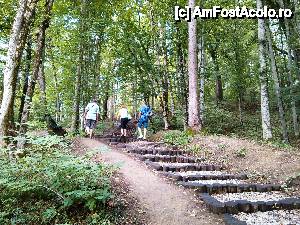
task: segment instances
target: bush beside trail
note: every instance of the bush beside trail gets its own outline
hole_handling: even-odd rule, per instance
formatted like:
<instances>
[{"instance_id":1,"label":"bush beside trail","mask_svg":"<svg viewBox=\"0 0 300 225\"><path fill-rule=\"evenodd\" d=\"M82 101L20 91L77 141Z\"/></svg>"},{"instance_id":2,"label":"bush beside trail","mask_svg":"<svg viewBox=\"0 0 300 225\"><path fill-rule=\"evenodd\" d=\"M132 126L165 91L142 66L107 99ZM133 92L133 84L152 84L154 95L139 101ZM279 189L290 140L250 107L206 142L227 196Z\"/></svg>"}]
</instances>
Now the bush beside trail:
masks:
<instances>
[{"instance_id":1,"label":"bush beside trail","mask_svg":"<svg viewBox=\"0 0 300 225\"><path fill-rule=\"evenodd\" d=\"M71 144L56 136L45 136L47 137L30 138L31 142L30 146L26 151L24 157L14 160L9 159L7 150L2 149L0 153L0 224L107 224L111 224L107 208L107 204L112 197L110 179L114 169L92 161L88 158L75 156L70 153Z\"/></svg>"}]
</instances>

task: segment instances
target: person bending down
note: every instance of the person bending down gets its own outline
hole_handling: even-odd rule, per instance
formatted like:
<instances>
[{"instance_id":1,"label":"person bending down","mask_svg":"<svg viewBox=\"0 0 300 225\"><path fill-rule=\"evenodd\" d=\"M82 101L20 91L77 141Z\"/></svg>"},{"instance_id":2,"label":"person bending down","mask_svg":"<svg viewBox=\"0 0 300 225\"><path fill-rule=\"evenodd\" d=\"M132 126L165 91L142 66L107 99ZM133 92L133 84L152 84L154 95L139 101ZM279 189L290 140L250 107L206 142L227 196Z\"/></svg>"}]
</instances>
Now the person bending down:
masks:
<instances>
[{"instance_id":1,"label":"person bending down","mask_svg":"<svg viewBox=\"0 0 300 225\"><path fill-rule=\"evenodd\" d=\"M139 136L138 138L140 139L143 138L145 141L147 132L149 117L151 113L151 108L145 103L141 106L139 114L138 128ZM142 127L144 127L144 133L142 133Z\"/></svg>"},{"instance_id":2,"label":"person bending down","mask_svg":"<svg viewBox=\"0 0 300 225\"><path fill-rule=\"evenodd\" d=\"M97 101L95 98L86 106L85 111L84 117L85 119L85 130L87 134L91 139L93 135L93 132L99 119L99 106L97 105Z\"/></svg>"}]
</instances>

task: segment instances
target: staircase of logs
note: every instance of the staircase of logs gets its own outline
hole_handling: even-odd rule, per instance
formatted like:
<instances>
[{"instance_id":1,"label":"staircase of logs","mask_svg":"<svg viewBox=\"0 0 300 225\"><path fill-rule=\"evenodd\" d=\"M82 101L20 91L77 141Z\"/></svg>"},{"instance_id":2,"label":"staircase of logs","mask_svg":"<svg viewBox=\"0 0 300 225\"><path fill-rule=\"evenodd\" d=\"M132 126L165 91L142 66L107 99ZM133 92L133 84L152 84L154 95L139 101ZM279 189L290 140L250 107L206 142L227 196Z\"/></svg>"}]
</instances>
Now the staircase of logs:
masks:
<instances>
[{"instance_id":1,"label":"staircase of logs","mask_svg":"<svg viewBox=\"0 0 300 225\"><path fill-rule=\"evenodd\" d=\"M168 146L163 143L159 143L143 141L135 142L138 140L132 136L128 137L120 137L117 133L98 137L98 139L112 145L118 149L134 156L144 162L151 168L171 179L177 184L189 189L193 189L205 203L211 212L224 215L224 220L227 225L272 224L272 225L295 224L300 225L300 196L290 196L284 192L283 187L277 184L265 184L249 182L247 174L231 174L227 172L225 167L221 165L216 165L205 162L205 159L193 157L187 152L176 147Z\"/></svg>"}]
</instances>

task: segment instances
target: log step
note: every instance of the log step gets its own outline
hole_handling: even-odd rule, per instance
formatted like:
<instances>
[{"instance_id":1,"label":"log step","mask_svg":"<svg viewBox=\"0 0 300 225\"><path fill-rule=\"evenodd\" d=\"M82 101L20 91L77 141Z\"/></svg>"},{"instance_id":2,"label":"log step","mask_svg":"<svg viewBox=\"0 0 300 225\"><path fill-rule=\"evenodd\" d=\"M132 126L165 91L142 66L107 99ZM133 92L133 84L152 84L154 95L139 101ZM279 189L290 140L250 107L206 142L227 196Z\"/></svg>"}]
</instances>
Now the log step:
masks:
<instances>
[{"instance_id":1,"label":"log step","mask_svg":"<svg viewBox=\"0 0 300 225\"><path fill-rule=\"evenodd\" d=\"M220 171L188 171L186 172L168 172L162 173L166 176L176 181L184 181L184 182L200 180L228 180L233 179L240 180L244 180L248 179L247 175L245 174L230 174Z\"/></svg>"},{"instance_id":2,"label":"log step","mask_svg":"<svg viewBox=\"0 0 300 225\"><path fill-rule=\"evenodd\" d=\"M208 171L221 170L222 168L221 166L217 165L206 164L192 163L170 163L154 162L146 161L146 164L150 166L159 171L170 172L174 172L193 171Z\"/></svg>"},{"instance_id":3,"label":"log step","mask_svg":"<svg viewBox=\"0 0 300 225\"><path fill-rule=\"evenodd\" d=\"M300 210L295 209L297 210L275 210L263 212L247 213L239 213L234 215L228 214L229 213L224 214L224 221L226 225L255 225L276 224L300 224Z\"/></svg>"},{"instance_id":4,"label":"log step","mask_svg":"<svg viewBox=\"0 0 300 225\"><path fill-rule=\"evenodd\" d=\"M252 192L264 192L279 191L282 189L280 185L262 184L249 184L242 180L204 180L200 181L201 180L197 181L179 182L177 183L187 188L195 189L197 191L201 193L217 194L228 193Z\"/></svg>"},{"instance_id":5,"label":"log step","mask_svg":"<svg viewBox=\"0 0 300 225\"><path fill-rule=\"evenodd\" d=\"M177 155L170 156L172 155L161 155L146 154L144 155L139 156L140 161L141 160L144 161L148 160L152 162L166 162L177 163L175 162L182 163L197 163L205 161L203 160L205 159L191 157L187 156Z\"/></svg>"},{"instance_id":6,"label":"log step","mask_svg":"<svg viewBox=\"0 0 300 225\"><path fill-rule=\"evenodd\" d=\"M278 209L285 209L289 210L294 209L300 209L300 198L290 197L282 193L276 192L268 192L264 193L252 192L250 193L234 193L215 195L210 195L206 193L201 194L200 196L207 205L210 210L215 213L225 213L236 214L240 212L251 213L259 211L263 212Z\"/></svg>"},{"instance_id":7,"label":"log step","mask_svg":"<svg viewBox=\"0 0 300 225\"><path fill-rule=\"evenodd\" d=\"M149 148L151 149L145 148L134 148L127 150L131 153L143 155L162 155L177 156L184 155L185 153L184 151L180 150L169 150L162 148Z\"/></svg>"}]
</instances>

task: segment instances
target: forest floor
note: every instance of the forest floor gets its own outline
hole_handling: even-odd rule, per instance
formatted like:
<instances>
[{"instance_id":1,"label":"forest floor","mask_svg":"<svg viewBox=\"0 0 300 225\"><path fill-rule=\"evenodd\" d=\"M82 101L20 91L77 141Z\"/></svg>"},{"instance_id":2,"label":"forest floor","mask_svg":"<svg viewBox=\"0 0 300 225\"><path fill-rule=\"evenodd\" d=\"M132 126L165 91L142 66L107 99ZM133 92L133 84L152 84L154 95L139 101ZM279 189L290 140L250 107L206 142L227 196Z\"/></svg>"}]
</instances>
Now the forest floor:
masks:
<instances>
[{"instance_id":1,"label":"forest floor","mask_svg":"<svg viewBox=\"0 0 300 225\"><path fill-rule=\"evenodd\" d=\"M129 212L129 218L137 217L139 221L134 222L125 222L124 224L162 225L184 225L188 224L192 225L201 224L203 225L208 224L213 225L224 224L221 217L210 213L201 200L191 191L175 185L171 182L152 171L143 163L125 154L98 141L85 138L80 138L76 141L84 148L77 148L77 153L81 154L96 149L107 149L98 154L94 159L102 162L119 166L119 173L114 177L113 186L118 186L117 189L124 188L124 190L134 201L128 204Z\"/></svg>"},{"instance_id":2,"label":"forest floor","mask_svg":"<svg viewBox=\"0 0 300 225\"><path fill-rule=\"evenodd\" d=\"M209 162L224 165L227 171L234 173L244 173L248 174L250 179L254 182L270 183L285 184L288 180L297 176L298 178L294 186L290 191L296 192L300 195L300 185L299 181L300 171L300 150L296 148L285 148L275 147L268 144L258 143L257 141L232 137L221 135L210 135L204 136L200 135L196 135L191 143L185 148L190 149L195 149L194 153L197 157L201 157L205 159L205 162ZM158 132L153 138L156 140L163 136L163 132Z\"/></svg>"},{"instance_id":3,"label":"forest floor","mask_svg":"<svg viewBox=\"0 0 300 225\"><path fill-rule=\"evenodd\" d=\"M291 149L277 148L264 144L260 144L254 141L239 139L241 138L235 138L223 136L199 136L194 139L193 144L198 144L201 148L206 150L204 153L209 161L223 163L229 171L242 173L243 172L251 175L250 179L267 183L276 183L283 184L290 178L300 174L300 153L299 149Z\"/></svg>"}]
</instances>

